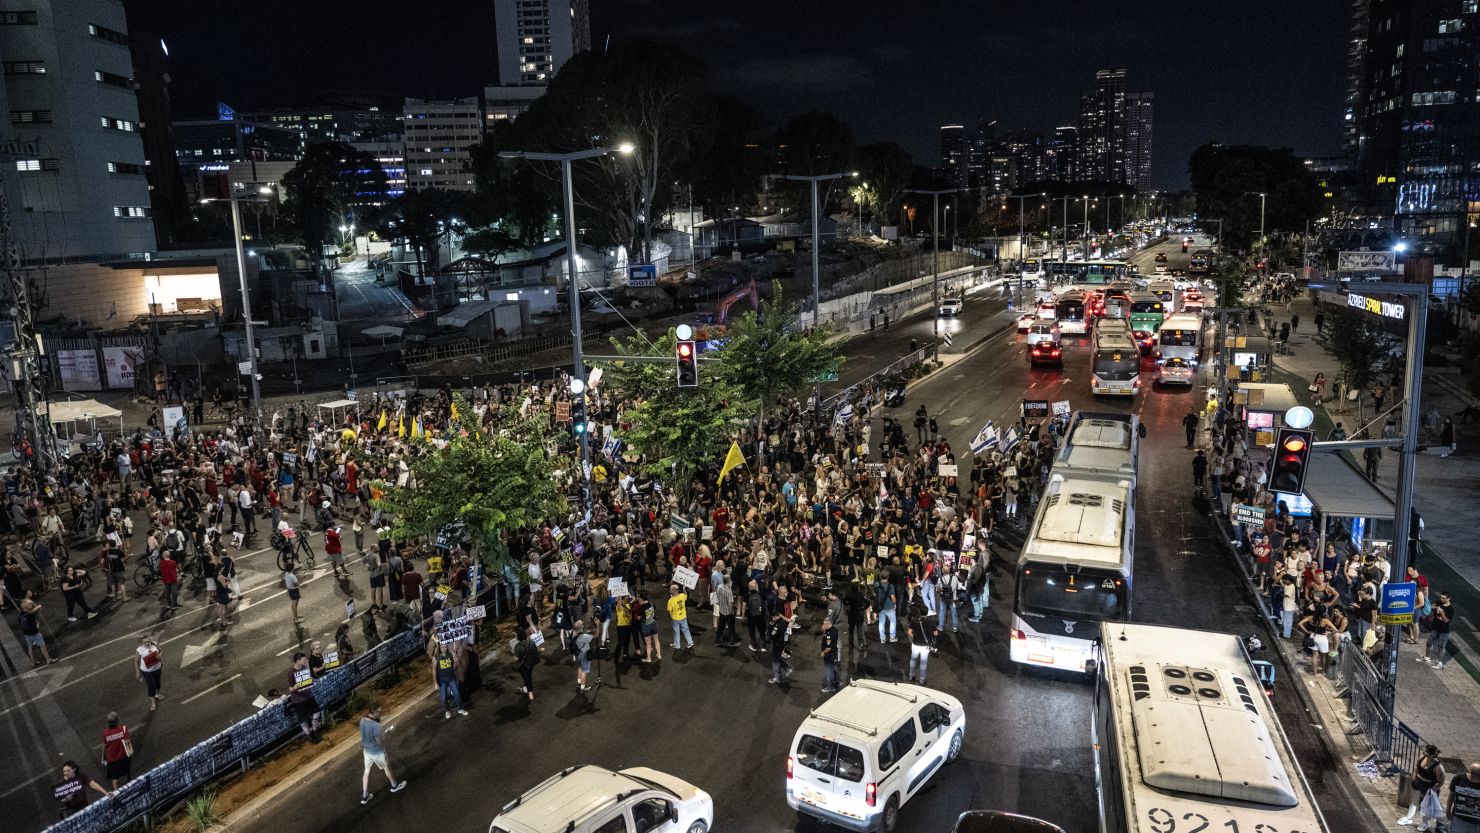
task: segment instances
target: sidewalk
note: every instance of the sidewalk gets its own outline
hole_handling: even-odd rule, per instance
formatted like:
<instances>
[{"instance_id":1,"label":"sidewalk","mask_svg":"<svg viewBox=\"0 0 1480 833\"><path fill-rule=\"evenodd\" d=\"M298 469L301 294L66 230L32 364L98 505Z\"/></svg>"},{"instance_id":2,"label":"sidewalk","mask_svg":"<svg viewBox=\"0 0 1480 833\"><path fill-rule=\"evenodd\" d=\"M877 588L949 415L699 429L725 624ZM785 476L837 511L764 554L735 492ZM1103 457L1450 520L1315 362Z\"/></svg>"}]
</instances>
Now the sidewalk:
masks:
<instances>
[{"instance_id":1,"label":"sidewalk","mask_svg":"<svg viewBox=\"0 0 1480 833\"><path fill-rule=\"evenodd\" d=\"M1472 581L1480 572L1480 551L1473 546L1473 525L1468 521L1480 495L1480 455L1460 454L1445 458L1422 453L1417 456L1415 506L1424 518L1424 545L1417 563L1435 591L1449 592L1454 602L1456 619L1451 648L1452 659L1438 672L1413 660L1422 645L1400 645L1396 716L1428 742L1439 746L1446 762L1480 762L1480 640L1474 624L1480 620L1480 591ZM1300 315L1302 329L1289 337L1289 354L1274 357L1273 381L1287 383L1301 403L1315 407L1318 439L1326 437L1335 421L1342 421L1349 434L1356 434L1356 403L1330 401L1317 405L1307 388L1319 371L1334 380L1340 365L1317 343L1313 325L1314 303L1302 297L1274 315ZM1324 703L1333 709L1320 708L1328 726L1348 729L1345 702L1337 700L1331 680L1307 676L1305 681L1318 707ZM1452 416L1464 407L1451 388L1434 381L1441 369L1426 373L1422 406L1436 405L1442 414ZM1375 485L1392 498L1397 481L1399 453L1385 450ZM1380 816L1391 826L1396 780L1382 782ZM1460 450L1480 445L1480 428L1458 424ZM1373 405L1364 391L1363 413L1371 420ZM1367 750L1353 746L1352 754L1359 759ZM1339 742L1343 733L1332 731Z\"/></svg>"}]
</instances>

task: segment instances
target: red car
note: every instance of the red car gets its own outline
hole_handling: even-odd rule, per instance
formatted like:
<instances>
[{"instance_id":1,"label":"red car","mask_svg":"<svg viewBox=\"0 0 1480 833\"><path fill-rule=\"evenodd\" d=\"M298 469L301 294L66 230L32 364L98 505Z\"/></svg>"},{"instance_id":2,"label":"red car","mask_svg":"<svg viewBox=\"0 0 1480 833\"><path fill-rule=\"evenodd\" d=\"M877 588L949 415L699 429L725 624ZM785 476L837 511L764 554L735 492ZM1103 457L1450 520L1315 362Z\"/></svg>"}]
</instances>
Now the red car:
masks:
<instances>
[{"instance_id":1,"label":"red car","mask_svg":"<svg viewBox=\"0 0 1480 833\"><path fill-rule=\"evenodd\" d=\"M1041 341L1032 345L1028 352L1028 359L1031 366L1036 366L1045 364L1059 367L1063 365L1061 345L1057 342L1047 341Z\"/></svg>"}]
</instances>

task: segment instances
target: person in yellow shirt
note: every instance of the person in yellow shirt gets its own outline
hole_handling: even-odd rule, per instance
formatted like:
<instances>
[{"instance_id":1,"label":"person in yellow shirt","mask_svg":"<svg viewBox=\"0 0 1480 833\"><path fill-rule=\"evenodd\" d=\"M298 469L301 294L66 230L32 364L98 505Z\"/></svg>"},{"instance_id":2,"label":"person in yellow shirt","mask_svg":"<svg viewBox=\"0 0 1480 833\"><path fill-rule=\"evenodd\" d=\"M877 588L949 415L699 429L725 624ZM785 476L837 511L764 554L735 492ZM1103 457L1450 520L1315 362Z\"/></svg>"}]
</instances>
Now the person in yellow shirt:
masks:
<instances>
[{"instance_id":1,"label":"person in yellow shirt","mask_svg":"<svg viewBox=\"0 0 1480 833\"><path fill-rule=\"evenodd\" d=\"M694 644L687 618L687 595L678 584L670 584L670 596L667 601L667 610L672 621L674 640L672 646L674 650L679 650L686 646L682 644L686 639L688 648L692 649Z\"/></svg>"},{"instance_id":2,"label":"person in yellow shirt","mask_svg":"<svg viewBox=\"0 0 1480 833\"><path fill-rule=\"evenodd\" d=\"M639 646L638 640L634 638L632 617L630 608L631 596L623 595L615 599L613 615L615 619L617 632L617 646L615 656L616 661L630 658L629 651L629 645L636 650Z\"/></svg>"},{"instance_id":3,"label":"person in yellow shirt","mask_svg":"<svg viewBox=\"0 0 1480 833\"><path fill-rule=\"evenodd\" d=\"M597 483L605 483L608 475L608 471L604 464L598 463L592 468L592 479Z\"/></svg>"}]
</instances>

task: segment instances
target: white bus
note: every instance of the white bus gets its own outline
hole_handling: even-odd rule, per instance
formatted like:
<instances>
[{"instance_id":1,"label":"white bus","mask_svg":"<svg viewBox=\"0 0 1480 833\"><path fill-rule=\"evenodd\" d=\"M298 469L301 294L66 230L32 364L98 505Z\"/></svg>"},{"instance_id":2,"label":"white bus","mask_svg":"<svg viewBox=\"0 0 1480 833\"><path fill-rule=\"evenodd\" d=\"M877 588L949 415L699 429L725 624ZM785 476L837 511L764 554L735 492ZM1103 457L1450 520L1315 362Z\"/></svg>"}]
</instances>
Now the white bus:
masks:
<instances>
[{"instance_id":1,"label":"white bus","mask_svg":"<svg viewBox=\"0 0 1480 833\"><path fill-rule=\"evenodd\" d=\"M1113 474L1054 467L1018 561L1009 653L1013 662L1085 673L1091 668L1094 641L1100 636L1102 622L1125 621L1131 614L1131 583L1134 549L1134 478Z\"/></svg>"},{"instance_id":2,"label":"white bus","mask_svg":"<svg viewBox=\"0 0 1480 833\"><path fill-rule=\"evenodd\" d=\"M1177 289L1174 282L1167 280L1159 280L1148 285L1147 291L1162 301L1165 314L1170 315L1180 310L1181 293Z\"/></svg>"},{"instance_id":3,"label":"white bus","mask_svg":"<svg viewBox=\"0 0 1480 833\"><path fill-rule=\"evenodd\" d=\"M1062 335L1085 335L1088 331L1088 320L1090 313L1089 302L1084 292L1076 290L1064 292L1058 295L1055 301L1055 313Z\"/></svg>"},{"instance_id":4,"label":"white bus","mask_svg":"<svg viewBox=\"0 0 1480 833\"><path fill-rule=\"evenodd\" d=\"M1106 412L1077 411L1073 415L1065 433L1065 439L1054 460L1053 471L1061 473L1067 471L1106 473L1129 479L1134 487L1137 475L1139 447L1138 417L1133 414Z\"/></svg>"},{"instance_id":5,"label":"white bus","mask_svg":"<svg viewBox=\"0 0 1480 833\"><path fill-rule=\"evenodd\" d=\"M1095 762L1101 833L1326 833L1327 826L1239 636L1169 627L1117 623L1103 627L1098 660L1091 739Z\"/></svg>"},{"instance_id":6,"label":"white bus","mask_svg":"<svg viewBox=\"0 0 1480 833\"><path fill-rule=\"evenodd\" d=\"M1092 359L1091 392L1096 395L1134 396L1140 391L1140 355L1127 320L1120 318L1102 318L1095 326Z\"/></svg>"},{"instance_id":7,"label":"white bus","mask_svg":"<svg viewBox=\"0 0 1480 833\"><path fill-rule=\"evenodd\" d=\"M1203 320L1200 313L1181 312L1167 316L1156 334L1157 350L1157 359L1159 363L1174 357L1185 359L1195 370L1199 363L1203 344Z\"/></svg>"}]
</instances>

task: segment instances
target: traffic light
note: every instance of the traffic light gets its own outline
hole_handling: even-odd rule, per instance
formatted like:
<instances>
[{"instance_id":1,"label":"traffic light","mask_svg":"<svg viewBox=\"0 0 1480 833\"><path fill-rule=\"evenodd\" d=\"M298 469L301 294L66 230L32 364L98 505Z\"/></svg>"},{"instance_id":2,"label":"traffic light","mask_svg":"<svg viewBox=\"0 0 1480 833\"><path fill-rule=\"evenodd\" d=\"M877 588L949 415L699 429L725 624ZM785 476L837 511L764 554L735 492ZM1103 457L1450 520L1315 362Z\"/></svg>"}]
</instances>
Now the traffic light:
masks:
<instances>
[{"instance_id":1,"label":"traffic light","mask_svg":"<svg viewBox=\"0 0 1480 833\"><path fill-rule=\"evenodd\" d=\"M572 432L574 436L579 437L586 433L588 427L587 410L584 392L574 396L571 405Z\"/></svg>"},{"instance_id":2,"label":"traffic light","mask_svg":"<svg viewBox=\"0 0 1480 833\"><path fill-rule=\"evenodd\" d=\"M1314 434L1312 430L1304 429L1281 428L1277 436L1273 463L1270 479L1270 487L1273 491L1297 495L1301 493L1308 469L1308 465Z\"/></svg>"},{"instance_id":3,"label":"traffic light","mask_svg":"<svg viewBox=\"0 0 1480 833\"><path fill-rule=\"evenodd\" d=\"M697 354L694 340L678 340L675 350L676 355L677 383L678 388L690 388L697 387L699 383L698 376Z\"/></svg>"}]
</instances>

